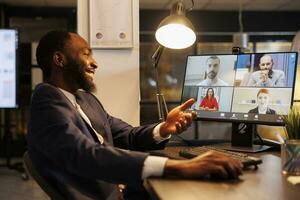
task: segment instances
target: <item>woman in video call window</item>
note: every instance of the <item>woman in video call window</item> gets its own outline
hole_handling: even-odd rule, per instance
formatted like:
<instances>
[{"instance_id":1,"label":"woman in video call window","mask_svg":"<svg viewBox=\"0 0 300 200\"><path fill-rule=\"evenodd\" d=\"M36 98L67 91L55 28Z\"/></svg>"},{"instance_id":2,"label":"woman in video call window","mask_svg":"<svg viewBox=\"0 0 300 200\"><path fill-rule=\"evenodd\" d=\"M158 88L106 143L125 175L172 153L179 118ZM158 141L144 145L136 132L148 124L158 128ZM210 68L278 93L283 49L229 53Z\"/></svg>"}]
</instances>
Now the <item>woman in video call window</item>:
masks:
<instances>
[{"instance_id":1,"label":"woman in video call window","mask_svg":"<svg viewBox=\"0 0 300 200\"><path fill-rule=\"evenodd\" d=\"M269 90L264 88L262 89L260 89L257 94L257 100L258 106L256 108L249 110L249 113L268 114L276 114L276 111L270 108L269 107L269 97L270 99Z\"/></svg>"},{"instance_id":2,"label":"woman in video call window","mask_svg":"<svg viewBox=\"0 0 300 200\"><path fill-rule=\"evenodd\" d=\"M213 88L208 88L206 92L206 95L200 104L199 109L202 110L214 111L218 111L218 103L215 97L214 96L214 92Z\"/></svg>"}]
</instances>

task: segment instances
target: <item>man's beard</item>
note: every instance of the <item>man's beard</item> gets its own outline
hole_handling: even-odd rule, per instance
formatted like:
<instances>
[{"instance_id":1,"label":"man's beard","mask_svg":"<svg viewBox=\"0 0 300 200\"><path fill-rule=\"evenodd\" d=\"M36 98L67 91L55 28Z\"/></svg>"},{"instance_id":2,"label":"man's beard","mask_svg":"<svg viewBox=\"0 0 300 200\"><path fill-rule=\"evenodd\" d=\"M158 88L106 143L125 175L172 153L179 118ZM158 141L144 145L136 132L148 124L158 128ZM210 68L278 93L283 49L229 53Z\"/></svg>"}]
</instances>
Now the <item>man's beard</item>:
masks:
<instances>
[{"instance_id":1,"label":"man's beard","mask_svg":"<svg viewBox=\"0 0 300 200\"><path fill-rule=\"evenodd\" d=\"M85 66L71 59L67 59L70 61L64 66L65 70L63 72L64 77L70 85L79 85L80 89L82 89L88 92L94 92L96 91L96 87L94 83L86 77L85 72Z\"/></svg>"},{"instance_id":2,"label":"man's beard","mask_svg":"<svg viewBox=\"0 0 300 200\"><path fill-rule=\"evenodd\" d=\"M210 72L207 74L208 78L213 79L216 77L216 73L211 71L212 72Z\"/></svg>"}]
</instances>

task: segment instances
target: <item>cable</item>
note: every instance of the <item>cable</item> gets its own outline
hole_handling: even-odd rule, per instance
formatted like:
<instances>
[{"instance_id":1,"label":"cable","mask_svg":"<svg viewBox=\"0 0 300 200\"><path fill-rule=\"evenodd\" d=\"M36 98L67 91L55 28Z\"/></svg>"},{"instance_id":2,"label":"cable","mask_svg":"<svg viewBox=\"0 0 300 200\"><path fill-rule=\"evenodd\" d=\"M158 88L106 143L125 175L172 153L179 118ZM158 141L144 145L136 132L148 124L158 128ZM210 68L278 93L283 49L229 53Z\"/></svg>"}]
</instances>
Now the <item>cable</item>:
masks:
<instances>
[{"instance_id":1,"label":"cable","mask_svg":"<svg viewBox=\"0 0 300 200\"><path fill-rule=\"evenodd\" d=\"M243 28L242 17L242 0L239 0L239 13L238 18L239 24L240 32L243 32Z\"/></svg>"},{"instance_id":2,"label":"cable","mask_svg":"<svg viewBox=\"0 0 300 200\"><path fill-rule=\"evenodd\" d=\"M187 12L189 12L193 10L194 6L194 0L191 0L192 4L190 8L187 9Z\"/></svg>"},{"instance_id":3,"label":"cable","mask_svg":"<svg viewBox=\"0 0 300 200\"><path fill-rule=\"evenodd\" d=\"M263 140L256 130L255 129L255 134L258 138L260 141L262 145L266 145L265 144Z\"/></svg>"}]
</instances>

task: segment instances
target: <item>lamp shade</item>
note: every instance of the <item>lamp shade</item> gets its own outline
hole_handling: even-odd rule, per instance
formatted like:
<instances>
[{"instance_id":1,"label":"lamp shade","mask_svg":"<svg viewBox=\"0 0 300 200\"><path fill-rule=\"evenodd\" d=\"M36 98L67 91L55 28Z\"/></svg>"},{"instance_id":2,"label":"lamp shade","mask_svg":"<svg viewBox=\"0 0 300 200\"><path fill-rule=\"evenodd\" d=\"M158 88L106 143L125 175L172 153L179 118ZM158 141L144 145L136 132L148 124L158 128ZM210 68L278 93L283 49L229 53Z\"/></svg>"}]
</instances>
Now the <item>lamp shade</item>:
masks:
<instances>
[{"instance_id":1,"label":"lamp shade","mask_svg":"<svg viewBox=\"0 0 300 200\"><path fill-rule=\"evenodd\" d=\"M162 21L159 25L155 34L156 39L162 46L173 49L181 49L186 48L192 45L196 40L196 35L194 31L194 28L192 24L189 19L185 17L185 10L184 5L180 2L178 2L173 5L171 12L171 14Z\"/></svg>"}]
</instances>

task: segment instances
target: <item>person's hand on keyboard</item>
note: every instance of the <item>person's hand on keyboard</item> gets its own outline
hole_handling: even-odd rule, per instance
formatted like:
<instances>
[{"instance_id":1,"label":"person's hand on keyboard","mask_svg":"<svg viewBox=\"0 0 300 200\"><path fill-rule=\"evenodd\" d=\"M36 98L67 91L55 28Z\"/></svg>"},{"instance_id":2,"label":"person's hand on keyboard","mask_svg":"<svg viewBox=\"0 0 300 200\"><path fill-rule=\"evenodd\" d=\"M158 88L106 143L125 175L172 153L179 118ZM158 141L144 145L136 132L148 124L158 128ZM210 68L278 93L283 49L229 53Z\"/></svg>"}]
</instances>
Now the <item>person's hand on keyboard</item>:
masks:
<instances>
[{"instance_id":1,"label":"person's hand on keyboard","mask_svg":"<svg viewBox=\"0 0 300 200\"><path fill-rule=\"evenodd\" d=\"M200 178L204 177L208 175L216 177L216 176L222 178L226 179L231 178L238 178L239 175L242 175L242 168L243 166L241 162L216 151L210 151L192 159L186 160L173 160L169 159L166 163L164 173L165 176L175 176L185 178Z\"/></svg>"}]
</instances>

